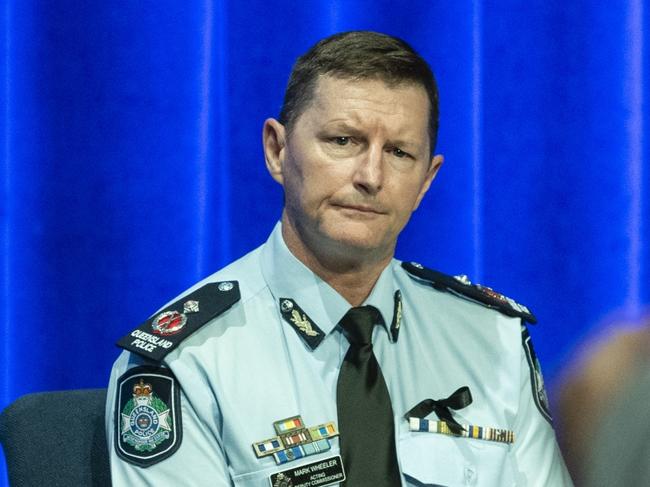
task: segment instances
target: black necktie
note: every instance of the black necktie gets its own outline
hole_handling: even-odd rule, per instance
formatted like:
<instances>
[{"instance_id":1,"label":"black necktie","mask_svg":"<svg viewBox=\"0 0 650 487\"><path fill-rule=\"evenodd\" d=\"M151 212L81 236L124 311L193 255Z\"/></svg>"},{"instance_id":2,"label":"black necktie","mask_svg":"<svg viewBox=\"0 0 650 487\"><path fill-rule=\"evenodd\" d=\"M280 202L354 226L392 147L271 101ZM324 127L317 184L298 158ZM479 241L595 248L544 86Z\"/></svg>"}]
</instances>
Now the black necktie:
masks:
<instances>
[{"instance_id":1,"label":"black necktie","mask_svg":"<svg viewBox=\"0 0 650 487\"><path fill-rule=\"evenodd\" d=\"M341 453L346 472L346 485L352 487L398 487L401 483L396 453L393 411L388 390L372 348L372 332L375 324L379 323L382 319L378 310L371 306L351 308L340 322L350 345L340 370L337 387L337 403Z\"/></svg>"}]
</instances>

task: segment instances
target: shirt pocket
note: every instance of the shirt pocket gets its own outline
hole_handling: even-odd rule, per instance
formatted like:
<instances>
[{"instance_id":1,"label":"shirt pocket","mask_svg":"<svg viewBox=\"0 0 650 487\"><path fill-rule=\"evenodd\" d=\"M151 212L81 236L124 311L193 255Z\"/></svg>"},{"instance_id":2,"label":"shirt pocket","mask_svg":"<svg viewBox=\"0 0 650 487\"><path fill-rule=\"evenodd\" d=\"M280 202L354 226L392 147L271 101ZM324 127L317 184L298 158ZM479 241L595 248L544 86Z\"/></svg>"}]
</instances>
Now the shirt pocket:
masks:
<instances>
[{"instance_id":1,"label":"shirt pocket","mask_svg":"<svg viewBox=\"0 0 650 487\"><path fill-rule=\"evenodd\" d=\"M412 433L401 438L399 444L399 455L402 472L407 486L463 487L467 486L482 487L507 487L515 485L514 471L509 457L510 445L474 439L459 438L432 433Z\"/></svg>"},{"instance_id":2,"label":"shirt pocket","mask_svg":"<svg viewBox=\"0 0 650 487\"><path fill-rule=\"evenodd\" d=\"M276 469L267 469L234 476L233 479L233 485L236 487L270 487L269 478L271 474L275 473Z\"/></svg>"}]
</instances>

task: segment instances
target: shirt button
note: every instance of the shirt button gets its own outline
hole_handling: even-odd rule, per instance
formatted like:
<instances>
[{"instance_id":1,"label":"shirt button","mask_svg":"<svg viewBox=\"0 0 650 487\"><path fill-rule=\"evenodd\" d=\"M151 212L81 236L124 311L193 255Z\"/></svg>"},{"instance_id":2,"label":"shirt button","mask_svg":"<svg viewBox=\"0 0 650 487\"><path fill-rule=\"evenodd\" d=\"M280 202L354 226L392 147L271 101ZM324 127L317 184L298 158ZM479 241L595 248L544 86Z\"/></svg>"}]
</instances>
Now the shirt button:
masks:
<instances>
[{"instance_id":1,"label":"shirt button","mask_svg":"<svg viewBox=\"0 0 650 487\"><path fill-rule=\"evenodd\" d=\"M477 476L475 467L470 465L471 466L465 466L464 469L464 474L465 484L468 485L475 485Z\"/></svg>"}]
</instances>

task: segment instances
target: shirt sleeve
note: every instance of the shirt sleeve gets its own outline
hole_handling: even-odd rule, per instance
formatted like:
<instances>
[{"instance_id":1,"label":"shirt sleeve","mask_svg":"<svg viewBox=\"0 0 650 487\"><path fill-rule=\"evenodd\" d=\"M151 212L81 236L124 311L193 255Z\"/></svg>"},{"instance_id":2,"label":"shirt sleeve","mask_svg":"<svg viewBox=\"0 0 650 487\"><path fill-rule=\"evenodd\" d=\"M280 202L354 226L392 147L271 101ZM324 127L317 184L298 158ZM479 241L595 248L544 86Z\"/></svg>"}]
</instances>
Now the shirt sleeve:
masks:
<instances>
[{"instance_id":1,"label":"shirt sleeve","mask_svg":"<svg viewBox=\"0 0 650 487\"><path fill-rule=\"evenodd\" d=\"M518 413L514 424L515 440L513 447L514 453L514 459L518 477L517 485L532 487L544 487L548 486L561 487L572 487L573 483L567 470L559 449L552 423L547 407L544 387L540 369L526 330L522 327L523 337L523 345L521 349L520 372L520 397Z\"/></svg>"},{"instance_id":2,"label":"shirt sleeve","mask_svg":"<svg viewBox=\"0 0 650 487\"><path fill-rule=\"evenodd\" d=\"M200 417L183 390L183 384L176 384L179 388L180 414L178 418L178 428L175 432L180 445L168 456L162 460L142 465L124 459L117 451L118 443L116 423L122 414L124 406L118 403L118 394L120 386L120 379L128 371L143 364L139 358L127 352L123 352L113 366L108 390L105 419L112 480L113 485L120 486L181 485L196 486L233 486L222 445L214 433ZM121 409L116 415L116 408ZM125 427L119 423L120 429Z\"/></svg>"}]
</instances>

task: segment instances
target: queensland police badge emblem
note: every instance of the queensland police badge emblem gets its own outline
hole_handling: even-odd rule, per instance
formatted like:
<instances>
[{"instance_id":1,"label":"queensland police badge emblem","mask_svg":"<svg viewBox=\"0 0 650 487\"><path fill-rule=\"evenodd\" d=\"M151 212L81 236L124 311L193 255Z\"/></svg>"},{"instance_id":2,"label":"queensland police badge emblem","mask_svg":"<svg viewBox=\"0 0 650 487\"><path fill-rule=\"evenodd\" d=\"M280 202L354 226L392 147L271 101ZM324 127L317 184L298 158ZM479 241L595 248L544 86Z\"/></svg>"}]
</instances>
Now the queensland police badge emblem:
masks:
<instances>
[{"instance_id":1,"label":"queensland police badge emblem","mask_svg":"<svg viewBox=\"0 0 650 487\"><path fill-rule=\"evenodd\" d=\"M115 445L118 456L130 462L145 467L153 464L169 456L180 446L181 434L179 394L175 379L169 370L160 367L142 366L130 370L120 378L116 404L115 422L116 426Z\"/></svg>"},{"instance_id":2,"label":"queensland police badge emblem","mask_svg":"<svg viewBox=\"0 0 650 487\"><path fill-rule=\"evenodd\" d=\"M273 483L273 487L293 487L293 483L290 477L285 476L283 473L279 473L275 479Z\"/></svg>"},{"instance_id":3,"label":"queensland police badge emblem","mask_svg":"<svg viewBox=\"0 0 650 487\"><path fill-rule=\"evenodd\" d=\"M123 441L133 446L136 451L152 451L161 443L168 438L171 427L169 415L169 407L153 393L151 384L145 382L141 376L139 383L134 384L133 391L133 398L127 402L121 414L122 419L120 431L123 437Z\"/></svg>"}]
</instances>

